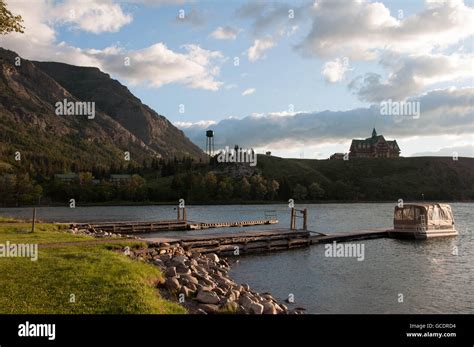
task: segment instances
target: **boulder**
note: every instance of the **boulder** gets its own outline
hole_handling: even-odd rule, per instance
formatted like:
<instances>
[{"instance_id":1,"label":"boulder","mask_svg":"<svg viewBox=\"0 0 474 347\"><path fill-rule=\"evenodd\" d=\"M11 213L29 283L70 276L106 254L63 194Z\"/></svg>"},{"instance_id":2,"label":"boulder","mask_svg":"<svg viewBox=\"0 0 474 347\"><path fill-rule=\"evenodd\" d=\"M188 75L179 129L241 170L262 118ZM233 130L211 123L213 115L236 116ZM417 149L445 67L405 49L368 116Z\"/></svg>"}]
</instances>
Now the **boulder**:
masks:
<instances>
[{"instance_id":1,"label":"boulder","mask_svg":"<svg viewBox=\"0 0 474 347\"><path fill-rule=\"evenodd\" d=\"M214 253L210 253L206 255L207 257L208 258L215 263L218 263L219 261L219 257Z\"/></svg>"},{"instance_id":2,"label":"boulder","mask_svg":"<svg viewBox=\"0 0 474 347\"><path fill-rule=\"evenodd\" d=\"M198 279L195 277L189 274L180 274L180 277L187 280L189 282L187 283L192 283L196 285L198 284Z\"/></svg>"},{"instance_id":3,"label":"boulder","mask_svg":"<svg viewBox=\"0 0 474 347\"><path fill-rule=\"evenodd\" d=\"M152 264L161 268L165 268L165 265L163 261L157 257L156 257L152 260Z\"/></svg>"},{"instance_id":4,"label":"boulder","mask_svg":"<svg viewBox=\"0 0 474 347\"><path fill-rule=\"evenodd\" d=\"M177 274L176 267L168 267L165 272L166 277L176 277Z\"/></svg>"},{"instance_id":5,"label":"boulder","mask_svg":"<svg viewBox=\"0 0 474 347\"><path fill-rule=\"evenodd\" d=\"M255 314L259 314L259 315L263 313L264 307L262 304L256 303L255 302L251 304L250 307L251 312Z\"/></svg>"},{"instance_id":6,"label":"boulder","mask_svg":"<svg viewBox=\"0 0 474 347\"><path fill-rule=\"evenodd\" d=\"M185 266L185 262L189 259L188 258L184 256L181 256L177 255L179 256L174 256L171 260L171 265L174 266L182 265Z\"/></svg>"},{"instance_id":7,"label":"boulder","mask_svg":"<svg viewBox=\"0 0 474 347\"><path fill-rule=\"evenodd\" d=\"M222 289L218 287L216 287L212 290L215 292L220 296L224 296L225 295L225 291Z\"/></svg>"},{"instance_id":8,"label":"boulder","mask_svg":"<svg viewBox=\"0 0 474 347\"><path fill-rule=\"evenodd\" d=\"M220 300L219 296L214 292L212 291L206 291L200 290L197 295L196 298L197 301L204 304L218 304Z\"/></svg>"},{"instance_id":9,"label":"boulder","mask_svg":"<svg viewBox=\"0 0 474 347\"><path fill-rule=\"evenodd\" d=\"M192 292L187 286L182 286L180 290L180 293L185 294L183 295L187 298L191 296Z\"/></svg>"},{"instance_id":10,"label":"boulder","mask_svg":"<svg viewBox=\"0 0 474 347\"><path fill-rule=\"evenodd\" d=\"M242 290L248 292L250 291L250 286L247 284L242 284Z\"/></svg>"},{"instance_id":11,"label":"boulder","mask_svg":"<svg viewBox=\"0 0 474 347\"><path fill-rule=\"evenodd\" d=\"M277 311L275 307L271 302L267 301L263 303L263 314L277 314Z\"/></svg>"},{"instance_id":12,"label":"boulder","mask_svg":"<svg viewBox=\"0 0 474 347\"><path fill-rule=\"evenodd\" d=\"M200 309L207 313L217 313L219 310L219 306L218 306L214 304L199 304L199 309Z\"/></svg>"},{"instance_id":13,"label":"boulder","mask_svg":"<svg viewBox=\"0 0 474 347\"><path fill-rule=\"evenodd\" d=\"M176 272L180 273L181 274L190 274L191 272L190 270L186 265L182 264L178 264L176 267Z\"/></svg>"},{"instance_id":14,"label":"boulder","mask_svg":"<svg viewBox=\"0 0 474 347\"><path fill-rule=\"evenodd\" d=\"M179 291L179 290L181 286L179 283L178 279L175 277L169 277L166 279L165 286L169 291L175 292Z\"/></svg>"},{"instance_id":15,"label":"boulder","mask_svg":"<svg viewBox=\"0 0 474 347\"><path fill-rule=\"evenodd\" d=\"M244 294L245 295L241 295L239 299L239 304L243 306L245 310L250 310L251 306L254 302L252 301L248 295Z\"/></svg>"}]
</instances>

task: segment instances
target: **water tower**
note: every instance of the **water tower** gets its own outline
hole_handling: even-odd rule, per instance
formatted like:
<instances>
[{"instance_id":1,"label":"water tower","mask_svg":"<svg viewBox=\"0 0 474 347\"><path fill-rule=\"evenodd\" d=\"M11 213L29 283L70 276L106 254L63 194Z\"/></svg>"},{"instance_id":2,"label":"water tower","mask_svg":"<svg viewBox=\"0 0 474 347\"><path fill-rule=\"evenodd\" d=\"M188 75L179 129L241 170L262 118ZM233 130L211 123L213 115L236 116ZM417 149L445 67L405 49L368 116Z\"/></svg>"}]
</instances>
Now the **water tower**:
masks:
<instances>
[{"instance_id":1,"label":"water tower","mask_svg":"<svg viewBox=\"0 0 474 347\"><path fill-rule=\"evenodd\" d=\"M212 156L214 152L214 131L212 130L207 130L206 133L206 153L210 156Z\"/></svg>"}]
</instances>

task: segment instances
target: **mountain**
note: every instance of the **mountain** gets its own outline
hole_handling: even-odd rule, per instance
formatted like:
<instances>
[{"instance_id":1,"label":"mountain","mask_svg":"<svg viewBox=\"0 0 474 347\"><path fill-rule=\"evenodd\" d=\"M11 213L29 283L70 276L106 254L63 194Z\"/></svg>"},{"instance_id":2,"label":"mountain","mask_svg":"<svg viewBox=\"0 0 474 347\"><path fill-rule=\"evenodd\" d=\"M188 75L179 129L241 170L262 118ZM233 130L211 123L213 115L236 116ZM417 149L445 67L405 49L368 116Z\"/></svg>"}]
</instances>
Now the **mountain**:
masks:
<instances>
[{"instance_id":1,"label":"mountain","mask_svg":"<svg viewBox=\"0 0 474 347\"><path fill-rule=\"evenodd\" d=\"M169 159L186 156L199 160L204 158L204 153L164 117L157 114L129 92L127 88L96 68L75 66L56 63L40 63L22 59L18 61L18 55L14 52L0 48L0 168L18 164L15 160L15 152L21 152L21 164L37 166L53 164L67 170L74 164L76 168L105 167L125 165L129 163L124 160L124 151L130 152L130 162L140 163L145 159L160 158ZM67 115L56 115L55 104L65 99L69 102L95 102L95 117L89 120L87 116Z\"/></svg>"},{"instance_id":2,"label":"mountain","mask_svg":"<svg viewBox=\"0 0 474 347\"><path fill-rule=\"evenodd\" d=\"M132 94L127 88L116 80L110 78L108 74L102 72L97 68L83 67L51 62L34 62L35 65L54 79L72 94L82 100L94 101L97 107L116 121L151 148L163 157L170 158L174 156L180 157L184 155L196 158L204 158L204 153L186 137L183 132L175 127L163 116L158 114Z\"/></svg>"}]
</instances>

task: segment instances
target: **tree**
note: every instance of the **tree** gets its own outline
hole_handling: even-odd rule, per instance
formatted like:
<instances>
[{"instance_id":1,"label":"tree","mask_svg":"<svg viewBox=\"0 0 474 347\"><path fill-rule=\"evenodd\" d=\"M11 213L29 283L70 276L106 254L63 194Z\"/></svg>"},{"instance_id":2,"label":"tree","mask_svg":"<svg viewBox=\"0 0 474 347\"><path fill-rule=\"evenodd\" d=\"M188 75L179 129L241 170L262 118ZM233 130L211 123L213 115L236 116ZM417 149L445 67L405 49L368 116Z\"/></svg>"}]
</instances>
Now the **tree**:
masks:
<instances>
[{"instance_id":1,"label":"tree","mask_svg":"<svg viewBox=\"0 0 474 347\"><path fill-rule=\"evenodd\" d=\"M310 198L314 200L322 198L324 195L324 191L317 182L313 182L309 187L309 194Z\"/></svg>"},{"instance_id":2,"label":"tree","mask_svg":"<svg viewBox=\"0 0 474 347\"><path fill-rule=\"evenodd\" d=\"M232 196L234 191L234 187L232 179L229 177L225 177L219 182L218 187L218 198L223 201L230 200Z\"/></svg>"},{"instance_id":3,"label":"tree","mask_svg":"<svg viewBox=\"0 0 474 347\"><path fill-rule=\"evenodd\" d=\"M306 187L303 186L299 184L297 184L294 189L293 192L294 199L299 200L304 200L306 197L308 192Z\"/></svg>"},{"instance_id":4,"label":"tree","mask_svg":"<svg viewBox=\"0 0 474 347\"><path fill-rule=\"evenodd\" d=\"M5 35L11 32L18 32L23 33L24 28L21 24L23 21L22 17L18 15L13 15L6 7L4 0L0 0L0 35Z\"/></svg>"}]
</instances>

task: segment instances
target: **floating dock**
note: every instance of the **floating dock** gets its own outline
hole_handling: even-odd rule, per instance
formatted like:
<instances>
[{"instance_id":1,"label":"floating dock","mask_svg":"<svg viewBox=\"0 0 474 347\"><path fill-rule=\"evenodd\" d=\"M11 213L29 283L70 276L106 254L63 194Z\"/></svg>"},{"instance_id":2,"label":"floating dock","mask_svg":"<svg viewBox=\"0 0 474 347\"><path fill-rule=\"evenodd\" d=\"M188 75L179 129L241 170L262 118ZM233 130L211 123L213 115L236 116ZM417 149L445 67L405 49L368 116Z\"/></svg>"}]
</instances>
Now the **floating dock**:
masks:
<instances>
[{"instance_id":1,"label":"floating dock","mask_svg":"<svg viewBox=\"0 0 474 347\"><path fill-rule=\"evenodd\" d=\"M301 230L283 229L274 229L272 230L258 230L233 233L210 234L173 236L165 237L149 238L143 239L159 248L166 249L171 247L180 246L189 251L193 251L203 253L215 253L226 256L238 255L254 253L259 253L307 247L313 244L329 243L334 241L341 242L388 237L387 230L369 230L346 233L338 233L324 234Z\"/></svg>"},{"instance_id":2,"label":"floating dock","mask_svg":"<svg viewBox=\"0 0 474 347\"><path fill-rule=\"evenodd\" d=\"M168 220L145 222L114 222L78 224L72 223L70 228L89 229L100 230L106 232L125 234L144 233L172 231L198 230L216 228L239 227L247 227L252 226L277 224L279 220L273 219L266 219L264 220L236 221L222 222L199 222L183 220Z\"/></svg>"}]
</instances>

